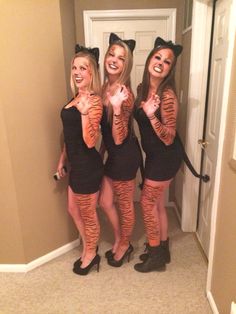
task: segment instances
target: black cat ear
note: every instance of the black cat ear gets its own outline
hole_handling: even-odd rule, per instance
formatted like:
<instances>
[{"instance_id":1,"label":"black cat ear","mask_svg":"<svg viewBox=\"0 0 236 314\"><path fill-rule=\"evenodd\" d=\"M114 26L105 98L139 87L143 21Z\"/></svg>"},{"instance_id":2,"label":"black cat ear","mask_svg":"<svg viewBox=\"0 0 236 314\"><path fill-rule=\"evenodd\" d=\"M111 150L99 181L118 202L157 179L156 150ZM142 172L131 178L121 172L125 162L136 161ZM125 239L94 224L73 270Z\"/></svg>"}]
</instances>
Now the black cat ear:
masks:
<instances>
[{"instance_id":1,"label":"black cat ear","mask_svg":"<svg viewBox=\"0 0 236 314\"><path fill-rule=\"evenodd\" d=\"M163 48L167 48L171 49L174 53L174 54L177 58L181 53L183 49L183 47L181 45L175 44L171 41L166 41L160 37L157 37L154 43L154 48L163 47Z\"/></svg>"},{"instance_id":2,"label":"black cat ear","mask_svg":"<svg viewBox=\"0 0 236 314\"><path fill-rule=\"evenodd\" d=\"M160 37L157 37L154 43L154 48L155 48L159 46L164 46L166 43L167 42Z\"/></svg>"},{"instance_id":3,"label":"black cat ear","mask_svg":"<svg viewBox=\"0 0 236 314\"><path fill-rule=\"evenodd\" d=\"M121 40L121 38L120 38L114 33L110 33L109 41L109 45L110 45L117 41Z\"/></svg>"},{"instance_id":4,"label":"black cat ear","mask_svg":"<svg viewBox=\"0 0 236 314\"><path fill-rule=\"evenodd\" d=\"M91 52L94 56L96 60L97 64L99 64L99 48L95 47L97 48L94 48L90 49Z\"/></svg>"},{"instance_id":5,"label":"black cat ear","mask_svg":"<svg viewBox=\"0 0 236 314\"><path fill-rule=\"evenodd\" d=\"M136 43L136 41L132 39L128 40L124 40L124 42L127 44L131 51L132 53L134 51Z\"/></svg>"},{"instance_id":6,"label":"black cat ear","mask_svg":"<svg viewBox=\"0 0 236 314\"><path fill-rule=\"evenodd\" d=\"M114 33L110 33L109 41L109 45L115 44L114 43L119 41L123 42L128 46L131 51L132 52L133 52L136 44L136 41L132 39L128 40L122 40L119 36Z\"/></svg>"},{"instance_id":7,"label":"black cat ear","mask_svg":"<svg viewBox=\"0 0 236 314\"><path fill-rule=\"evenodd\" d=\"M176 56L177 57L182 53L183 47L180 45L175 45L174 49L173 49Z\"/></svg>"},{"instance_id":8,"label":"black cat ear","mask_svg":"<svg viewBox=\"0 0 236 314\"><path fill-rule=\"evenodd\" d=\"M86 52L92 54L96 61L97 65L99 64L99 48L95 47L96 48L89 48L81 46L78 44L76 44L75 49L75 53L78 53L84 51L82 52Z\"/></svg>"},{"instance_id":9,"label":"black cat ear","mask_svg":"<svg viewBox=\"0 0 236 314\"><path fill-rule=\"evenodd\" d=\"M75 53L76 53L80 52L84 50L84 47L79 45L80 44L76 44L75 49Z\"/></svg>"}]
</instances>

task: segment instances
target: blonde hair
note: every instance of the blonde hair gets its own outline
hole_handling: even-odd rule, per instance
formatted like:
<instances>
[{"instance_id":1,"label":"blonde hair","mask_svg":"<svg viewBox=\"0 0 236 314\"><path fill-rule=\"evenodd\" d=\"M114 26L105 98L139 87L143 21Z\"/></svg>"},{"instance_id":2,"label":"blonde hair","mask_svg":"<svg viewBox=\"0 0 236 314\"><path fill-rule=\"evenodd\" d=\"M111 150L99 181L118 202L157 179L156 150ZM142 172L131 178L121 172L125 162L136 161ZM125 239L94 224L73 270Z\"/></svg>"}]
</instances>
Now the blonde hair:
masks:
<instances>
[{"instance_id":1,"label":"blonde hair","mask_svg":"<svg viewBox=\"0 0 236 314\"><path fill-rule=\"evenodd\" d=\"M74 62L75 59L78 58L82 57L87 59L89 63L89 67L91 71L91 81L89 87L88 86L89 91L93 92L97 95L101 95L101 83L100 74L96 60L92 53L84 51L81 51L74 55L74 56L71 62L71 69L70 82L71 90L73 94L74 98L77 95L78 91L78 90L75 84L72 74L72 70Z\"/></svg>"},{"instance_id":2,"label":"blonde hair","mask_svg":"<svg viewBox=\"0 0 236 314\"><path fill-rule=\"evenodd\" d=\"M125 52L125 56L124 65L123 69L119 77L115 83L123 85L121 84L123 84L129 87L131 86L130 78L130 74L132 69L133 63L133 57L131 52L128 46L122 41L118 41L120 40L117 41L109 46L105 55L104 60L104 85L108 80L108 74L106 70L105 63L105 61L109 53L111 48L114 46L119 46L123 48Z\"/></svg>"},{"instance_id":3,"label":"blonde hair","mask_svg":"<svg viewBox=\"0 0 236 314\"><path fill-rule=\"evenodd\" d=\"M106 86L108 82L108 75L105 64L106 59L108 56L110 51L113 46L119 46L123 48L124 48L125 53L124 66L120 75L116 81L114 82L114 86L118 85L116 84L124 85L129 88L132 93L131 87L131 83L130 76L133 64L133 56L131 52L129 47L123 41L119 40L110 45L108 48L104 58L104 82L102 91L103 97L103 101L105 101L105 98ZM108 121L112 124L113 108L110 103L109 105L108 103ZM112 91L111 92L112 95L115 91L116 90Z\"/></svg>"}]
</instances>

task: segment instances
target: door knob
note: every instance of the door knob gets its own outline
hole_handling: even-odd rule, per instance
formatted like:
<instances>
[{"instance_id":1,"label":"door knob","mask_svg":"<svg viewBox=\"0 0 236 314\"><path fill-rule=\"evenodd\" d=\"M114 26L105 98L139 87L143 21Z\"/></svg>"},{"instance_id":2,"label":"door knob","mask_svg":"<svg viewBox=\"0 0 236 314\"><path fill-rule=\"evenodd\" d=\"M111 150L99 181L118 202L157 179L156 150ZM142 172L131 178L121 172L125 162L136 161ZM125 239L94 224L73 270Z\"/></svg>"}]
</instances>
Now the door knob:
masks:
<instances>
[{"instance_id":1,"label":"door knob","mask_svg":"<svg viewBox=\"0 0 236 314\"><path fill-rule=\"evenodd\" d=\"M202 149L204 149L208 146L209 142L202 139L199 139L198 142L198 144L200 144Z\"/></svg>"}]
</instances>

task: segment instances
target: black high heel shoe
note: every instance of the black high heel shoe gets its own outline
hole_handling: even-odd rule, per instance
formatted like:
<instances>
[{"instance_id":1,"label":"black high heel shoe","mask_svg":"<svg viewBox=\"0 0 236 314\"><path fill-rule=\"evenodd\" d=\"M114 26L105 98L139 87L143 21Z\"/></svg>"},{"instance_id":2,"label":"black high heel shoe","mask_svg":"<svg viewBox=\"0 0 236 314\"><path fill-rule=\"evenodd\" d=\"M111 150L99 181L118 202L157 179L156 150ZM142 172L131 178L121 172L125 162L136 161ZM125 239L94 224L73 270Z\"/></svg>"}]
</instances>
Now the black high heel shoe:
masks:
<instances>
[{"instance_id":1,"label":"black high heel shoe","mask_svg":"<svg viewBox=\"0 0 236 314\"><path fill-rule=\"evenodd\" d=\"M110 250L109 250L105 252L105 256L107 259L111 258L115 255L114 251L113 253L111 248Z\"/></svg>"},{"instance_id":2,"label":"black high heel shoe","mask_svg":"<svg viewBox=\"0 0 236 314\"><path fill-rule=\"evenodd\" d=\"M87 275L92 268L92 267L96 265L97 267L97 272L99 272L100 261L101 259L99 255L97 254L90 263L87 267L83 268L81 268L81 265L77 267L74 267L73 272L79 275Z\"/></svg>"},{"instance_id":3,"label":"black high heel shoe","mask_svg":"<svg viewBox=\"0 0 236 314\"><path fill-rule=\"evenodd\" d=\"M81 256L79 259L74 262L73 267L74 268L80 267L82 263L82 261ZM96 248L96 255L98 251L98 245Z\"/></svg>"},{"instance_id":4,"label":"black high heel shoe","mask_svg":"<svg viewBox=\"0 0 236 314\"><path fill-rule=\"evenodd\" d=\"M109 265L114 267L118 267L122 266L124 259L127 258L128 263L130 260L130 256L134 249L132 245L130 244L128 248L120 260L118 260L118 261L114 259L114 254L111 258L110 257L107 261Z\"/></svg>"},{"instance_id":5,"label":"black high heel shoe","mask_svg":"<svg viewBox=\"0 0 236 314\"><path fill-rule=\"evenodd\" d=\"M82 263L81 256L79 259L74 262L73 267L74 268L80 267Z\"/></svg>"}]
</instances>

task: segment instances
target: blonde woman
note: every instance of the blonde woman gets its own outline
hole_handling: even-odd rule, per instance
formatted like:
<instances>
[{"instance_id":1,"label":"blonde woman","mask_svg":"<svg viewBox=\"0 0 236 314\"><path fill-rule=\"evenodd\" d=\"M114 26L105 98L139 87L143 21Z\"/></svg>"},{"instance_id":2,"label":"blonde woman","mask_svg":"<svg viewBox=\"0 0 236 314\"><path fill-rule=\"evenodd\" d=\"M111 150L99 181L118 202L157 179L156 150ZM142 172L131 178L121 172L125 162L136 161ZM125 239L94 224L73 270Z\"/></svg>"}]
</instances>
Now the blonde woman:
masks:
<instances>
[{"instance_id":1,"label":"blonde woman","mask_svg":"<svg viewBox=\"0 0 236 314\"><path fill-rule=\"evenodd\" d=\"M102 101L100 95L101 88L98 67L98 60L99 52L98 48L90 49L76 45L76 53L71 64L71 87L74 97L61 111L65 145L59 161L57 169L60 176L64 176L63 167L68 159L69 167L68 206L69 211L81 236L83 244L83 250L82 255L74 264L74 273L81 275L87 275L92 267L96 264L98 272L100 261L100 257L97 253L97 244L100 232L100 227L96 211L96 206L101 182L103 174L103 164L100 155L94 147L98 138L100 121L102 116Z\"/></svg>"},{"instance_id":2,"label":"blonde woman","mask_svg":"<svg viewBox=\"0 0 236 314\"><path fill-rule=\"evenodd\" d=\"M132 128L132 114L134 103L134 97L131 88L130 81L130 77L133 61L132 53L135 46L135 40L122 40L115 34L111 32L109 40L109 46L104 59L104 66L105 78L102 90L103 105L104 107L101 125L103 140L101 151L102 155L105 149L109 155L104 166L105 175L103 179L99 202L106 214L112 226L115 240L112 248L105 255L110 266L119 267L122 265L125 258L129 259L133 249L130 240L134 224L134 208L133 199L136 174L141 162L141 152ZM119 213L117 211L114 200L115 195Z\"/></svg>"}]
</instances>

